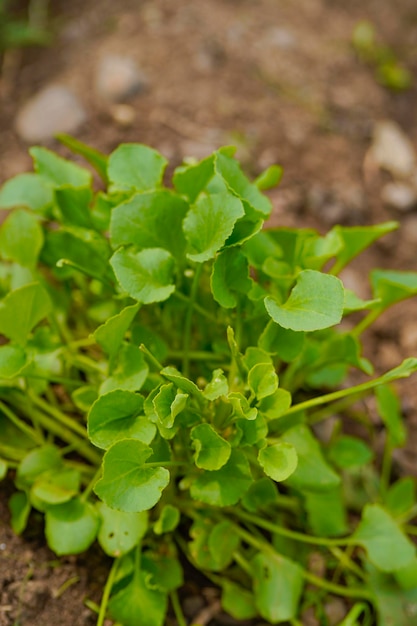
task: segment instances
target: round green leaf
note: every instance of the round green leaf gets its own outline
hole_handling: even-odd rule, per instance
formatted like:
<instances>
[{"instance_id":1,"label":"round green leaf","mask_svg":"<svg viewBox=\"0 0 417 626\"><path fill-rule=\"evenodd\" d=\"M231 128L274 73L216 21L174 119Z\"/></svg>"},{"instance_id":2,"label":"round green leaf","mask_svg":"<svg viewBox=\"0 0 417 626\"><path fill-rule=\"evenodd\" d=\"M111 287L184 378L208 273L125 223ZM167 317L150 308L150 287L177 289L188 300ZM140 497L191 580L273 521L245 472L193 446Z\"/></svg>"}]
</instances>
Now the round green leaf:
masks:
<instances>
[{"instance_id":1,"label":"round green leaf","mask_svg":"<svg viewBox=\"0 0 417 626\"><path fill-rule=\"evenodd\" d=\"M285 442L279 442L261 449L258 454L258 460L264 471L267 475L277 482L285 480L295 472L298 463L298 459L296 451L293 445Z\"/></svg>"},{"instance_id":2,"label":"round green leaf","mask_svg":"<svg viewBox=\"0 0 417 626\"><path fill-rule=\"evenodd\" d=\"M11 212L0 228L0 248L2 258L14 261L25 267L33 268L36 264L44 239L42 229L36 216L23 209L19 209Z\"/></svg>"},{"instance_id":3,"label":"round green leaf","mask_svg":"<svg viewBox=\"0 0 417 626\"><path fill-rule=\"evenodd\" d=\"M262 399L272 395L278 389L278 378L274 366L269 363L258 363L250 369L248 376L248 383L251 390L255 395L258 400L262 400Z\"/></svg>"},{"instance_id":4,"label":"round green leaf","mask_svg":"<svg viewBox=\"0 0 417 626\"><path fill-rule=\"evenodd\" d=\"M110 181L116 189L127 189L146 190L153 189L158 186L161 182L167 162L165 158L155 150L147 146L140 144L121 144L112 153L109 157L107 174Z\"/></svg>"},{"instance_id":5,"label":"round green leaf","mask_svg":"<svg viewBox=\"0 0 417 626\"><path fill-rule=\"evenodd\" d=\"M0 346L0 378L13 378L17 376L25 366L27 363L27 356L24 350L19 346L11 344Z\"/></svg>"},{"instance_id":6,"label":"round green leaf","mask_svg":"<svg viewBox=\"0 0 417 626\"><path fill-rule=\"evenodd\" d=\"M153 463L148 466L145 461L154 453L150 447L135 439L124 439L114 444L105 454L103 460L103 476L96 484L93 491L111 508L132 513L144 511L150 509L159 501L163 489L168 485L170 477L168 470L162 467L155 467Z\"/></svg>"},{"instance_id":7,"label":"round green leaf","mask_svg":"<svg viewBox=\"0 0 417 626\"><path fill-rule=\"evenodd\" d=\"M143 413L143 397L130 391L122 390L113 390L97 399L91 407L88 417L88 434L93 444L105 450L120 439L137 439L148 445L153 439L156 432L156 428Z\"/></svg>"},{"instance_id":8,"label":"round green leaf","mask_svg":"<svg viewBox=\"0 0 417 626\"><path fill-rule=\"evenodd\" d=\"M219 470L229 460L231 453L231 444L221 437L208 423L196 425L191 431L190 435L194 445L195 451L195 462L197 467L208 470Z\"/></svg>"},{"instance_id":9,"label":"round green leaf","mask_svg":"<svg viewBox=\"0 0 417 626\"><path fill-rule=\"evenodd\" d=\"M77 554L83 552L92 544L96 537L99 524L99 520L96 512L93 506L89 503L83 502L79 499L74 499L70 501L50 508L46 512L46 521L45 532L49 546L57 555L72 554Z\"/></svg>"},{"instance_id":10,"label":"round green leaf","mask_svg":"<svg viewBox=\"0 0 417 626\"><path fill-rule=\"evenodd\" d=\"M190 492L193 499L215 506L231 506L237 503L247 490L252 482L252 478L249 465L245 455L239 450L232 450L229 460L222 468L216 471L206 471L197 478L191 485Z\"/></svg>"},{"instance_id":11,"label":"round green leaf","mask_svg":"<svg viewBox=\"0 0 417 626\"><path fill-rule=\"evenodd\" d=\"M129 583L111 597L108 606L110 615L124 626L163 626L167 607L167 597L166 593L159 590L150 588L147 583L148 576L147 572L138 571Z\"/></svg>"},{"instance_id":12,"label":"round green leaf","mask_svg":"<svg viewBox=\"0 0 417 626\"><path fill-rule=\"evenodd\" d=\"M42 177L37 174L31 173L22 173L7 181L0 191L0 208L2 209L20 206L24 206L36 211L41 211L50 207L53 202L53 191L51 185L46 182Z\"/></svg>"},{"instance_id":13,"label":"round green leaf","mask_svg":"<svg viewBox=\"0 0 417 626\"><path fill-rule=\"evenodd\" d=\"M155 523L153 529L156 534L160 535L165 533L172 532L177 526L180 520L180 511L173 505L168 504L163 507L159 517Z\"/></svg>"},{"instance_id":14,"label":"round green leaf","mask_svg":"<svg viewBox=\"0 0 417 626\"><path fill-rule=\"evenodd\" d=\"M329 453L330 460L336 465L341 468L359 467L365 465L370 462L373 456L372 450L361 439L343 434L331 447Z\"/></svg>"},{"instance_id":15,"label":"round green leaf","mask_svg":"<svg viewBox=\"0 0 417 626\"><path fill-rule=\"evenodd\" d=\"M139 252L123 249L116 252L110 260L117 279L124 290L133 298L140 302L147 304L166 300L176 290L173 280L175 261L169 252L160 248L148 248Z\"/></svg>"},{"instance_id":16,"label":"round green leaf","mask_svg":"<svg viewBox=\"0 0 417 626\"><path fill-rule=\"evenodd\" d=\"M139 541L145 535L148 525L148 517L146 512L134 513L129 513L122 511L118 511L110 508L104 503L98 503L97 507L100 515L101 521L98 537L98 541L103 549L109 556L118 557L130 551Z\"/></svg>"},{"instance_id":17,"label":"round green leaf","mask_svg":"<svg viewBox=\"0 0 417 626\"><path fill-rule=\"evenodd\" d=\"M287 301L283 304L278 303L273 297L267 296L264 302L268 313L274 321L282 327L296 331L314 331L327 328L336 325L341 321L344 305L344 291L342 283L337 277L312 270L304 270L299 273L296 284Z\"/></svg>"}]
</instances>

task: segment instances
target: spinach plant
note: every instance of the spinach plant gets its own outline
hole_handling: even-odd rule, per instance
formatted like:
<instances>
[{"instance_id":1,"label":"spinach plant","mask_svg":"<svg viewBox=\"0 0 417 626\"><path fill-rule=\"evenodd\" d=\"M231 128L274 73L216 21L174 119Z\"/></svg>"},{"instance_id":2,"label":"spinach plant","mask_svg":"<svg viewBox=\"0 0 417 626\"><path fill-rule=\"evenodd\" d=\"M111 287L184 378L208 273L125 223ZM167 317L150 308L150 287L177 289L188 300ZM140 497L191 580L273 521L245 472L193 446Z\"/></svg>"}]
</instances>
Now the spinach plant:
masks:
<instances>
[{"instance_id":1,"label":"spinach plant","mask_svg":"<svg viewBox=\"0 0 417 626\"><path fill-rule=\"evenodd\" d=\"M95 540L114 560L98 611L97 626L103 625L106 614L125 626L161 626L169 609L180 626L186 624L180 603L186 561L220 589L222 608L238 621L260 616L269 623L300 624L303 612L311 606L324 626L329 596L342 596L347 613L340 625L367 624L411 626L417 617L417 563L412 520L417 514L414 480L395 477L391 467L392 451L405 443L406 435L394 382L417 371L417 358L409 358L392 370L375 376L371 362L362 355L361 335L390 305L417 294L417 273L375 270L370 275L372 298L365 301L344 287L337 274L370 244L398 226L392 222L366 227L335 227L324 237L310 228L261 230L272 206L262 191L278 183L282 170L274 165L251 183L227 146L199 162L188 162L174 170L171 186L163 184L167 161L156 151L141 144L121 144L109 157L65 135L60 140L88 161L102 182L94 187L91 171L42 147L31 148L35 171L11 178L0 191L0 207L11 210L0 229L0 334L0 476L10 470L17 489L10 499L11 523L17 533L24 532L32 508L44 514L47 543L57 555L83 553ZM381 470L372 450L377 431L363 404L363 396L372 396L387 432ZM332 425L329 437L321 437L318 424L328 419ZM367 440L353 436L355 419L368 434ZM311 566L311 558L319 555L323 564L320 576Z\"/></svg>"}]
</instances>

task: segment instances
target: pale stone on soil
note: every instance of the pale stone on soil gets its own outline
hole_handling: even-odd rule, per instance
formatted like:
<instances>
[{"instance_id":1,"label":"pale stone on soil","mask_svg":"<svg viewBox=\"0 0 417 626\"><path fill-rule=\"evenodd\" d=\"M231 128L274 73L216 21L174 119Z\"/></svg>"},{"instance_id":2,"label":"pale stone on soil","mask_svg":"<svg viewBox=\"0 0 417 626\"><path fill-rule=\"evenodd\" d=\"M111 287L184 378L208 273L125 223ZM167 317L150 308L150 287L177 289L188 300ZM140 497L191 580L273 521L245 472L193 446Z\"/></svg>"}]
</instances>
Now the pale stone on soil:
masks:
<instances>
[{"instance_id":1,"label":"pale stone on soil","mask_svg":"<svg viewBox=\"0 0 417 626\"><path fill-rule=\"evenodd\" d=\"M405 183L399 182L393 182L385 185L382 190L381 196L384 203L389 207L403 212L411 210L417 206L417 189L416 189Z\"/></svg>"},{"instance_id":2,"label":"pale stone on soil","mask_svg":"<svg viewBox=\"0 0 417 626\"><path fill-rule=\"evenodd\" d=\"M97 69L95 81L95 88L98 95L102 98L110 102L122 102L130 97L143 90L147 86L147 81L145 77L141 72L132 58L116 55L108 55L103 57Z\"/></svg>"},{"instance_id":3,"label":"pale stone on soil","mask_svg":"<svg viewBox=\"0 0 417 626\"><path fill-rule=\"evenodd\" d=\"M375 164L381 168L387 170L395 177L402 178L406 178L411 176L417 167L417 160L413 145L398 124L388 120L384 120L376 124L374 131L374 137L370 152L371 157Z\"/></svg>"},{"instance_id":4,"label":"pale stone on soil","mask_svg":"<svg viewBox=\"0 0 417 626\"><path fill-rule=\"evenodd\" d=\"M79 126L84 123L87 117L85 110L74 93L64 86L56 85L50 85L42 90L30 99L18 112L15 123L17 132L21 138L29 143L46 141L52 139L58 132L71 133L76 131Z\"/></svg>"}]
</instances>

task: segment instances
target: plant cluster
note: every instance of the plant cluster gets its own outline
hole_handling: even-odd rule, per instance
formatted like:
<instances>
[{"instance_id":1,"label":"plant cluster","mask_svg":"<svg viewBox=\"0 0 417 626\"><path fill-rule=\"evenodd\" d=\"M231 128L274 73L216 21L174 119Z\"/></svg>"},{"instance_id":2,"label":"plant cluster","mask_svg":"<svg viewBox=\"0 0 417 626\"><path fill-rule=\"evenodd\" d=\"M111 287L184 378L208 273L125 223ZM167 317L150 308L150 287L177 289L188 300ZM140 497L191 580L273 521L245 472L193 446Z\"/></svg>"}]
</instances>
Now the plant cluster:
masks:
<instances>
[{"instance_id":1,"label":"plant cluster","mask_svg":"<svg viewBox=\"0 0 417 626\"><path fill-rule=\"evenodd\" d=\"M29 0L25 16L16 15L16 7L8 0L0 0L0 56L5 50L35 45L45 45L49 43L51 39L51 35L45 26L47 19L49 0Z\"/></svg>"},{"instance_id":2,"label":"plant cluster","mask_svg":"<svg viewBox=\"0 0 417 626\"><path fill-rule=\"evenodd\" d=\"M338 594L345 599L346 616L341 625L414 625L417 605L417 562L412 521L417 513L414 480L394 477L391 466L392 451L406 441L400 403L392 383L417 371L417 359L409 358L391 371L374 377L372 364L362 355L361 334L390 306L417 293L417 273L375 270L371 274L372 299L364 301L343 286L338 274L359 253L398 225L392 222L368 227L335 227L324 237L312 229L262 228L272 209L263 191L278 182L282 171L274 165L252 183L243 173L229 146L198 162L188 162L174 170L170 188L163 183L167 162L157 151L140 144L122 144L108 157L68 136L60 140L88 160L104 184L95 190L91 172L39 146L31 149L35 171L11 178L0 191L0 207L12 209L0 229L0 458L1 477L10 470L17 489L9 501L14 532L23 533L32 509L44 514L47 544L58 555L83 553L96 541L114 560L98 611L97 626L103 625L106 614L125 626L162 626L168 609L175 613L179 626L186 625L180 602L186 561L220 588L222 608L238 621L260 616L268 622L300 625L302 612L311 606L324 626L328 599ZM387 434L381 472L372 447L377 428L359 400L372 394ZM359 422L368 433L367 441L346 430L346 417ZM318 437L318 423L332 417L329 438ZM311 558L319 556L323 564L320 576L311 569ZM351 314L358 323L340 322Z\"/></svg>"}]
</instances>

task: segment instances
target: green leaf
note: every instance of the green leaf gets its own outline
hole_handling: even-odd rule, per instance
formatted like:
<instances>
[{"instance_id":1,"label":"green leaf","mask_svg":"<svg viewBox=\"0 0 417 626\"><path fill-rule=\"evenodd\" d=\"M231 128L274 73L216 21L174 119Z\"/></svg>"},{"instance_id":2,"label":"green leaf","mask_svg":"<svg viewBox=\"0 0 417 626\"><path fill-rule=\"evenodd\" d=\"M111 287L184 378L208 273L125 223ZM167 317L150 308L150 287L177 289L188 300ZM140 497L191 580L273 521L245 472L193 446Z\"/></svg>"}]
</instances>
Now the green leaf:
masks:
<instances>
[{"instance_id":1,"label":"green leaf","mask_svg":"<svg viewBox=\"0 0 417 626\"><path fill-rule=\"evenodd\" d=\"M208 519L197 519L193 524L190 530L190 535L193 539L189 544L190 554L199 567L204 570L217 571L221 571L228 567L233 560L235 551L239 548L240 539L232 523L226 520L214 524Z\"/></svg>"},{"instance_id":2,"label":"green leaf","mask_svg":"<svg viewBox=\"0 0 417 626\"><path fill-rule=\"evenodd\" d=\"M388 431L388 434L391 442L394 447L400 447L405 445L407 435L403 420L399 398L393 389L387 385L381 385L376 388L375 392L377 401L377 408L382 420Z\"/></svg>"},{"instance_id":3,"label":"green leaf","mask_svg":"<svg viewBox=\"0 0 417 626\"><path fill-rule=\"evenodd\" d=\"M170 592L180 587L184 584L182 567L173 549L172 544L168 546L164 546L165 550L170 550L171 553L163 554L158 551L147 551L143 554L142 561L143 570L147 573L146 583L149 588L159 590L163 592Z\"/></svg>"},{"instance_id":4,"label":"green leaf","mask_svg":"<svg viewBox=\"0 0 417 626\"><path fill-rule=\"evenodd\" d=\"M190 491L192 498L201 502L214 506L231 506L237 503L247 490L252 482L252 478L248 462L244 454L240 451L236 450L232 450L229 460L221 469L214 471L206 471L197 477L195 481L191 484Z\"/></svg>"},{"instance_id":5,"label":"green leaf","mask_svg":"<svg viewBox=\"0 0 417 626\"><path fill-rule=\"evenodd\" d=\"M295 471L288 480L288 484L297 489L304 491L321 491L334 488L340 484L340 478L326 462L324 459L318 442L307 426L300 424L286 431L281 438L281 440L293 445L296 451L298 458L298 464Z\"/></svg>"},{"instance_id":6,"label":"green leaf","mask_svg":"<svg viewBox=\"0 0 417 626\"><path fill-rule=\"evenodd\" d=\"M166 593L159 590L149 588L147 582L148 574L139 570L127 585L112 595L108 604L108 609L111 617L124 625L122 626L163 626L167 607L167 598Z\"/></svg>"},{"instance_id":7,"label":"green leaf","mask_svg":"<svg viewBox=\"0 0 417 626\"><path fill-rule=\"evenodd\" d=\"M373 270L370 274L371 283L372 287L373 297L381 301L377 308L385 309L394 304L417 294L417 272L409 272L390 270Z\"/></svg>"},{"instance_id":8,"label":"green leaf","mask_svg":"<svg viewBox=\"0 0 417 626\"><path fill-rule=\"evenodd\" d=\"M0 458L0 481L4 479L6 477L8 468L7 462L4 459Z\"/></svg>"},{"instance_id":9,"label":"green leaf","mask_svg":"<svg viewBox=\"0 0 417 626\"><path fill-rule=\"evenodd\" d=\"M408 565L415 558L416 550L414 544L405 536L394 520L380 505L374 504L369 504L364 507L361 521L352 537L352 541L360 545L366 549L370 561L379 569L386 572L394 572Z\"/></svg>"},{"instance_id":10,"label":"green leaf","mask_svg":"<svg viewBox=\"0 0 417 626\"><path fill-rule=\"evenodd\" d=\"M150 423L143 410L143 397L128 390L113 390L97 399L92 406L88 415L88 434L93 444L102 449L106 449L116 442L122 439L136 439L147 445L154 439L156 431L155 425Z\"/></svg>"},{"instance_id":11,"label":"green leaf","mask_svg":"<svg viewBox=\"0 0 417 626\"><path fill-rule=\"evenodd\" d=\"M267 190L277 186L282 178L283 172L283 168L280 166L275 164L268 167L265 171L260 174L254 182L255 186L261 191Z\"/></svg>"},{"instance_id":12,"label":"green leaf","mask_svg":"<svg viewBox=\"0 0 417 626\"><path fill-rule=\"evenodd\" d=\"M213 373L211 381L205 386L203 393L208 400L213 401L219 398L228 394L229 390L228 382L221 369L215 369Z\"/></svg>"},{"instance_id":13,"label":"green leaf","mask_svg":"<svg viewBox=\"0 0 417 626\"><path fill-rule=\"evenodd\" d=\"M24 350L20 346L16 346L12 344L9 344L0 346L0 378L9 379L13 378L19 375L27 364L27 356ZM0 320L1 318L1 307L0 309Z\"/></svg>"},{"instance_id":14,"label":"green leaf","mask_svg":"<svg viewBox=\"0 0 417 626\"><path fill-rule=\"evenodd\" d=\"M112 363L111 374L100 387L100 394L104 394L116 389L121 389L131 391L137 391L141 389L146 380L149 370L142 352L134 345L125 343L121 348Z\"/></svg>"},{"instance_id":15,"label":"green leaf","mask_svg":"<svg viewBox=\"0 0 417 626\"><path fill-rule=\"evenodd\" d=\"M83 228L92 228L92 217L90 209L90 204L94 195L90 187L82 187L76 188L69 186L59 188L55 191L56 203L62 217L62 223L77 226Z\"/></svg>"},{"instance_id":16,"label":"green leaf","mask_svg":"<svg viewBox=\"0 0 417 626\"><path fill-rule=\"evenodd\" d=\"M12 212L3 223L0 229L0 249L2 258L8 260L14 261L25 267L34 268L38 259L39 254L43 244L43 231L36 216L23 209L19 209Z\"/></svg>"},{"instance_id":17,"label":"green leaf","mask_svg":"<svg viewBox=\"0 0 417 626\"><path fill-rule=\"evenodd\" d=\"M271 296L265 297L265 306L272 319L282 327L296 331L314 331L334 326L341 321L344 303L344 292L342 282L336 277L312 270L305 270L299 273L296 284L286 302L281 305Z\"/></svg>"},{"instance_id":18,"label":"green leaf","mask_svg":"<svg viewBox=\"0 0 417 626\"><path fill-rule=\"evenodd\" d=\"M56 139L68 148L74 153L83 156L86 160L96 171L104 182L107 182L107 156L95 149L64 133L55 134Z\"/></svg>"},{"instance_id":19,"label":"green leaf","mask_svg":"<svg viewBox=\"0 0 417 626\"><path fill-rule=\"evenodd\" d=\"M261 400L274 394L278 387L278 378L274 366L269 363L258 363L250 369L248 376L248 384L250 389L258 400Z\"/></svg>"},{"instance_id":20,"label":"green leaf","mask_svg":"<svg viewBox=\"0 0 417 626\"><path fill-rule=\"evenodd\" d=\"M161 182L167 162L166 159L155 150L142 144L121 144L110 155L108 161L108 177L114 189L123 190L136 189L134 190L143 191L153 189L159 186Z\"/></svg>"},{"instance_id":21,"label":"green leaf","mask_svg":"<svg viewBox=\"0 0 417 626\"><path fill-rule=\"evenodd\" d=\"M170 504L166 504L162 509L159 517L154 524L153 529L156 535L160 535L174 531L178 525L180 521L180 512L178 508Z\"/></svg>"},{"instance_id":22,"label":"green leaf","mask_svg":"<svg viewBox=\"0 0 417 626\"><path fill-rule=\"evenodd\" d=\"M267 476L278 482L285 480L295 472L298 462L297 454L293 445L285 442L278 442L263 448L259 452L257 457L260 464Z\"/></svg>"},{"instance_id":23,"label":"green leaf","mask_svg":"<svg viewBox=\"0 0 417 626\"><path fill-rule=\"evenodd\" d=\"M170 478L168 470L162 467L156 467L152 464L148 466L146 462L152 454L152 449L140 441L133 439L124 439L114 444L105 454L103 460L103 475L95 485L94 490L98 496L111 508L132 513L144 511L150 509L159 501L163 489L168 485Z\"/></svg>"},{"instance_id":24,"label":"green leaf","mask_svg":"<svg viewBox=\"0 0 417 626\"><path fill-rule=\"evenodd\" d=\"M9 500L9 507L11 515L11 526L14 532L18 535L22 534L26 528L31 509L31 505L28 497L26 493L22 491L13 493Z\"/></svg>"},{"instance_id":25,"label":"green leaf","mask_svg":"<svg viewBox=\"0 0 417 626\"><path fill-rule=\"evenodd\" d=\"M98 327L93 334L96 341L109 356L110 360L114 357L121 345L125 335L137 313L140 307L138 303L126 307L121 311L108 319L105 323Z\"/></svg>"},{"instance_id":26,"label":"green leaf","mask_svg":"<svg viewBox=\"0 0 417 626\"><path fill-rule=\"evenodd\" d=\"M365 300L360 298L352 291L348 289L345 289L344 314L347 314L368 309L372 309L377 308L381 301L379 299Z\"/></svg>"},{"instance_id":27,"label":"green leaf","mask_svg":"<svg viewBox=\"0 0 417 626\"><path fill-rule=\"evenodd\" d=\"M339 236L343 243L343 247L338 254L334 267L332 269L332 273L337 274L354 258L371 245L374 241L398 228L398 222L391 221L376 225L370 226L362 226L346 227L338 225L331 229Z\"/></svg>"},{"instance_id":28,"label":"green leaf","mask_svg":"<svg viewBox=\"0 0 417 626\"><path fill-rule=\"evenodd\" d=\"M201 192L203 190L204 190L214 174L214 155L211 155L198 163L187 166L180 166L174 171L173 182L174 187L179 193L188 197L189 201L193 203Z\"/></svg>"},{"instance_id":29,"label":"green leaf","mask_svg":"<svg viewBox=\"0 0 417 626\"><path fill-rule=\"evenodd\" d=\"M269 199L263 195L256 185L251 183L242 172L237 161L221 152L217 152L215 156L215 167L217 172L223 179L230 190L240 198L248 203L258 214L264 218L269 216L272 208Z\"/></svg>"},{"instance_id":30,"label":"green leaf","mask_svg":"<svg viewBox=\"0 0 417 626\"><path fill-rule=\"evenodd\" d=\"M204 396L202 392L196 384L187 378L183 376L177 369L171 366L169 366L162 369L160 373L163 377L172 382L182 391L190 395L195 397L199 400L205 400Z\"/></svg>"},{"instance_id":31,"label":"green leaf","mask_svg":"<svg viewBox=\"0 0 417 626\"><path fill-rule=\"evenodd\" d=\"M213 429L213 427L206 423L195 426L191 431L190 436L195 449L195 463L198 468L209 470L218 470L226 464L230 457L231 453L231 445Z\"/></svg>"},{"instance_id":32,"label":"green leaf","mask_svg":"<svg viewBox=\"0 0 417 626\"><path fill-rule=\"evenodd\" d=\"M39 283L31 283L10 292L0 303L0 332L10 339L21 345L25 345L28 339L28 335L35 325L48 315L51 310L52 306L48 293L45 290Z\"/></svg>"},{"instance_id":33,"label":"green leaf","mask_svg":"<svg viewBox=\"0 0 417 626\"><path fill-rule=\"evenodd\" d=\"M45 517L45 532L49 547L58 555L74 554L78 554L85 551L93 542L97 535L99 524L99 520L96 511L92 505L79 499L74 499L68 502L48 508Z\"/></svg>"},{"instance_id":34,"label":"green leaf","mask_svg":"<svg viewBox=\"0 0 417 626\"><path fill-rule=\"evenodd\" d=\"M112 257L110 261L118 281L123 289L133 298L145 304L167 300L175 290L174 275L175 261L169 252L160 248L149 248L138 252L122 249L117 251Z\"/></svg>"},{"instance_id":35,"label":"green leaf","mask_svg":"<svg viewBox=\"0 0 417 626\"><path fill-rule=\"evenodd\" d=\"M386 495L386 499L385 504L390 513L395 517L398 517L403 515L411 510L416 500L416 488L414 479L411 477L405 477L395 482L389 489Z\"/></svg>"},{"instance_id":36,"label":"green leaf","mask_svg":"<svg viewBox=\"0 0 417 626\"><path fill-rule=\"evenodd\" d=\"M312 530L316 535L328 537L344 535L347 531L346 508L344 503L342 490L340 485L330 490L316 493L312 492L305 493L305 507L307 512L309 524Z\"/></svg>"},{"instance_id":37,"label":"green leaf","mask_svg":"<svg viewBox=\"0 0 417 626\"><path fill-rule=\"evenodd\" d=\"M415 626L415 607L417 604L417 587L405 590L401 588L392 575L383 574L371 566L368 567L369 573L369 586L374 597L377 611L378 626Z\"/></svg>"},{"instance_id":38,"label":"green leaf","mask_svg":"<svg viewBox=\"0 0 417 626\"><path fill-rule=\"evenodd\" d=\"M119 511L110 508L104 503L98 503L97 508L101 519L100 528L98 534L98 542L106 554L115 558L127 553L135 546L139 543L140 539L145 535L148 527L148 516L146 512L134 513Z\"/></svg>"},{"instance_id":39,"label":"green leaf","mask_svg":"<svg viewBox=\"0 0 417 626\"><path fill-rule=\"evenodd\" d=\"M288 363L292 362L300 354L304 344L305 333L301 332L296 332L282 327L270 320L266 326L259 339L258 344L260 348L271 354L277 354L279 358Z\"/></svg>"},{"instance_id":40,"label":"green leaf","mask_svg":"<svg viewBox=\"0 0 417 626\"><path fill-rule=\"evenodd\" d=\"M158 393L153 400L154 407L160 421L163 426L168 429L173 427L177 415L185 409L189 395L178 392L173 383L168 383L170 384L162 385Z\"/></svg>"},{"instance_id":41,"label":"green leaf","mask_svg":"<svg viewBox=\"0 0 417 626\"><path fill-rule=\"evenodd\" d=\"M278 554L269 554L259 553L251 560L251 566L256 607L262 617L273 623L281 622L294 619L297 615L299 603L303 587L303 569L296 563Z\"/></svg>"},{"instance_id":42,"label":"green leaf","mask_svg":"<svg viewBox=\"0 0 417 626\"><path fill-rule=\"evenodd\" d=\"M373 457L373 452L365 442L358 438L347 435L342 435L331 445L328 456L331 461L338 467L342 469L346 469L356 467L361 467L369 463Z\"/></svg>"},{"instance_id":43,"label":"green leaf","mask_svg":"<svg viewBox=\"0 0 417 626\"><path fill-rule=\"evenodd\" d=\"M224 245L227 239L231 234L237 220L244 215L244 209L239 199L227 193L220 193L214 195L201 197L190 209L183 222L184 233L190 247L190 251L187 255L191 260L200 263L212 258Z\"/></svg>"},{"instance_id":44,"label":"green leaf","mask_svg":"<svg viewBox=\"0 0 417 626\"><path fill-rule=\"evenodd\" d=\"M211 289L215 300L224 308L233 308L237 306L239 294L247 294L250 290L253 282L249 277L249 267L247 259L238 248L228 248L219 253L215 260L211 276Z\"/></svg>"},{"instance_id":45,"label":"green leaf","mask_svg":"<svg viewBox=\"0 0 417 626\"><path fill-rule=\"evenodd\" d=\"M259 411L269 419L275 419L286 413L289 408L290 408L292 400L291 394L286 389L278 388L273 394L263 399L258 405Z\"/></svg>"},{"instance_id":46,"label":"green leaf","mask_svg":"<svg viewBox=\"0 0 417 626\"><path fill-rule=\"evenodd\" d=\"M255 512L277 501L278 491L274 482L265 476L251 483L248 490L241 500L243 505L249 512Z\"/></svg>"},{"instance_id":47,"label":"green leaf","mask_svg":"<svg viewBox=\"0 0 417 626\"><path fill-rule=\"evenodd\" d=\"M417 358L409 357L404 360L400 365L387 372L382 376L376 380L378 384L384 384L389 383L402 378L407 378L415 372L417 371Z\"/></svg>"},{"instance_id":48,"label":"green leaf","mask_svg":"<svg viewBox=\"0 0 417 626\"><path fill-rule=\"evenodd\" d=\"M59 469L55 468L45 472L41 476L35 480L31 490L31 496L47 504L60 504L68 501L78 494L80 486L80 473L77 469L63 467Z\"/></svg>"},{"instance_id":49,"label":"green leaf","mask_svg":"<svg viewBox=\"0 0 417 626\"><path fill-rule=\"evenodd\" d=\"M169 190L156 190L135 195L126 202L114 208L111 215L110 236L113 247L123 246L132 244L139 249L150 248L161 248L169 252L178 259L183 259L186 243L182 228L182 222L189 207L183 199Z\"/></svg>"},{"instance_id":50,"label":"green leaf","mask_svg":"<svg viewBox=\"0 0 417 626\"><path fill-rule=\"evenodd\" d=\"M58 448L50 444L46 444L29 452L20 463L17 470L16 479L16 484L18 488L23 490L31 487L35 480L45 472L62 467L62 459Z\"/></svg>"},{"instance_id":51,"label":"green leaf","mask_svg":"<svg viewBox=\"0 0 417 626\"><path fill-rule=\"evenodd\" d=\"M74 163L64 159L51 151L42 147L32 147L29 151L34 161L34 168L36 172L42 176L42 178L56 188L68 185L75 187L85 187L91 185L92 179L90 172Z\"/></svg>"},{"instance_id":52,"label":"green leaf","mask_svg":"<svg viewBox=\"0 0 417 626\"><path fill-rule=\"evenodd\" d=\"M5 209L17 207L26 207L41 213L46 213L53 203L54 197L52 186L39 175L32 173L23 173L16 176L6 182L0 190L0 209Z\"/></svg>"},{"instance_id":53,"label":"green leaf","mask_svg":"<svg viewBox=\"0 0 417 626\"><path fill-rule=\"evenodd\" d=\"M253 594L242 586L225 579L222 582L222 589L221 604L223 609L236 620L248 620L257 617L258 614Z\"/></svg>"}]
</instances>

